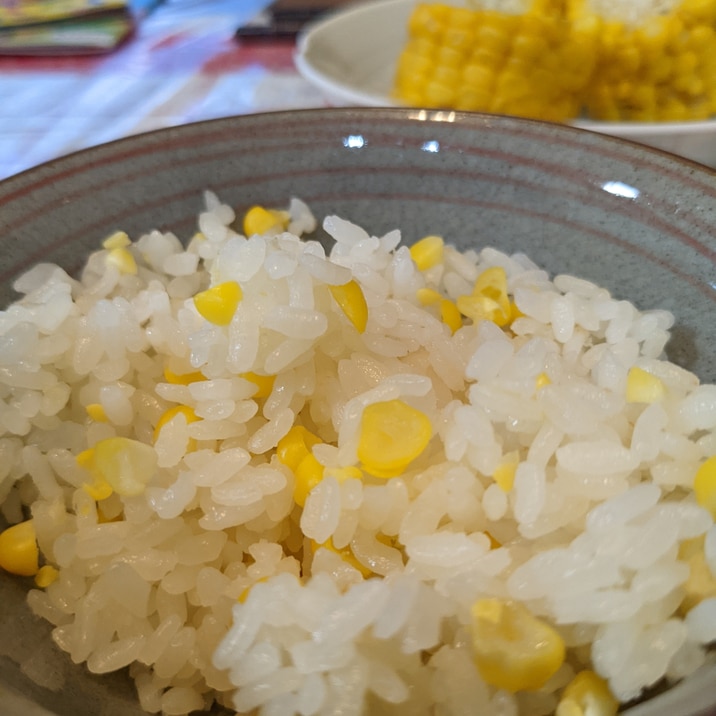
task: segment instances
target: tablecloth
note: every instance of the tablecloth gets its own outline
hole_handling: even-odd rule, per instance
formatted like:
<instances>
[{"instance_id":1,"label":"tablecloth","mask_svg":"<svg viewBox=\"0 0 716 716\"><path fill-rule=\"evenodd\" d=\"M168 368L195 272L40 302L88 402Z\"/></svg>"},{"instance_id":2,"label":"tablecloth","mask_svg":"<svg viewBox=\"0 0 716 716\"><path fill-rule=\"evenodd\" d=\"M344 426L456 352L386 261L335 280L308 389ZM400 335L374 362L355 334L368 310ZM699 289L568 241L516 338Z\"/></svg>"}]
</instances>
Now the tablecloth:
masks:
<instances>
[{"instance_id":1,"label":"tablecloth","mask_svg":"<svg viewBox=\"0 0 716 716\"><path fill-rule=\"evenodd\" d=\"M133 134L194 121L254 112L320 106L325 103L322 94L299 75L293 66L293 44L290 40L240 43L233 38L237 28L270 4L270 0L167 0L140 22L135 36L112 54L90 57L0 57L0 179L71 152Z\"/></svg>"}]
</instances>

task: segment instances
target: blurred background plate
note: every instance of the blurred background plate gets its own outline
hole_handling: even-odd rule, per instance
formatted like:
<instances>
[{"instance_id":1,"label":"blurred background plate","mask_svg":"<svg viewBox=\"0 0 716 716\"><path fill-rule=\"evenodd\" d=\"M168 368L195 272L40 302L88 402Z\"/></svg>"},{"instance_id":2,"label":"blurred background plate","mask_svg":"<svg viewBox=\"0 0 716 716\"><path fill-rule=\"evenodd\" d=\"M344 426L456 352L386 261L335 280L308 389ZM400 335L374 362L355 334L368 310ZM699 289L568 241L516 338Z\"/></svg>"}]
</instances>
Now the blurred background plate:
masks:
<instances>
[{"instance_id":1,"label":"blurred background plate","mask_svg":"<svg viewBox=\"0 0 716 716\"><path fill-rule=\"evenodd\" d=\"M334 104L383 107L400 105L391 93L394 73L398 57L405 41L407 22L416 0L380 0L356 5L330 14L305 29L298 39L295 61L300 73L322 91ZM703 121L650 123L607 122L579 120L572 123L578 127L646 144L716 168L716 119Z\"/></svg>"}]
</instances>

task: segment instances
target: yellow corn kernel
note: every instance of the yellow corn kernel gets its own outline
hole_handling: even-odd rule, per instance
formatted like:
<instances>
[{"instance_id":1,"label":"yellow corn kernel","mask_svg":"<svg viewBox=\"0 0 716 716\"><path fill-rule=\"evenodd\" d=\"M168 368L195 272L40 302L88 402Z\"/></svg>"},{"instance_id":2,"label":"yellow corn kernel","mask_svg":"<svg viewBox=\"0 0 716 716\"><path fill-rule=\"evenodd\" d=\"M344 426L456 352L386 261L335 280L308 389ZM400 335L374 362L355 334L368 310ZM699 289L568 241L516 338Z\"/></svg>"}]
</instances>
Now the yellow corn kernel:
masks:
<instances>
[{"instance_id":1,"label":"yellow corn kernel","mask_svg":"<svg viewBox=\"0 0 716 716\"><path fill-rule=\"evenodd\" d=\"M368 316L368 309L365 297L360 286L354 279L347 283L339 286L331 285L329 289L334 299L349 320L360 333L364 332L367 324Z\"/></svg>"},{"instance_id":2,"label":"yellow corn kernel","mask_svg":"<svg viewBox=\"0 0 716 716\"><path fill-rule=\"evenodd\" d=\"M417 290L416 297L419 303L424 306L438 304L443 300L443 296L436 290L429 288L422 288Z\"/></svg>"},{"instance_id":3,"label":"yellow corn kernel","mask_svg":"<svg viewBox=\"0 0 716 716\"><path fill-rule=\"evenodd\" d=\"M451 87L446 86L434 81L428 81L425 87L425 102L427 106L432 107L443 108L450 107L454 101L456 96L456 91Z\"/></svg>"},{"instance_id":4,"label":"yellow corn kernel","mask_svg":"<svg viewBox=\"0 0 716 716\"><path fill-rule=\"evenodd\" d=\"M76 461L79 466L87 469L91 469L94 457L94 449L90 448L79 453L75 458Z\"/></svg>"},{"instance_id":5,"label":"yellow corn kernel","mask_svg":"<svg viewBox=\"0 0 716 716\"><path fill-rule=\"evenodd\" d=\"M493 473L492 478L500 488L505 492L510 492L513 486L517 467L519 463L519 455L517 451L513 451L504 455L502 460Z\"/></svg>"},{"instance_id":6,"label":"yellow corn kernel","mask_svg":"<svg viewBox=\"0 0 716 716\"><path fill-rule=\"evenodd\" d=\"M94 469L94 460L95 452L94 447L80 452L75 458L78 465L90 472L92 479L92 483L83 483L82 488L94 501L100 501L109 497L113 491L111 485L100 475Z\"/></svg>"},{"instance_id":7,"label":"yellow corn kernel","mask_svg":"<svg viewBox=\"0 0 716 716\"><path fill-rule=\"evenodd\" d=\"M422 54L411 46L406 49L399 59L397 71L398 75L401 79L403 89L408 86L417 78L421 78L432 68L432 58L428 55Z\"/></svg>"},{"instance_id":8,"label":"yellow corn kernel","mask_svg":"<svg viewBox=\"0 0 716 716\"><path fill-rule=\"evenodd\" d=\"M462 315L454 302L448 299L441 299L440 306L441 317L443 321L450 329L453 334L460 328L462 327Z\"/></svg>"},{"instance_id":9,"label":"yellow corn kernel","mask_svg":"<svg viewBox=\"0 0 716 716\"><path fill-rule=\"evenodd\" d=\"M420 411L398 399L370 404L364 409L361 421L357 454L366 471L377 477L389 478L401 474L426 448L432 436L432 426L428 417Z\"/></svg>"},{"instance_id":10,"label":"yellow corn kernel","mask_svg":"<svg viewBox=\"0 0 716 716\"><path fill-rule=\"evenodd\" d=\"M497 266L493 266L483 271L476 279L473 291L477 294L490 296L496 300L500 300L507 295L507 276L504 268Z\"/></svg>"},{"instance_id":11,"label":"yellow corn kernel","mask_svg":"<svg viewBox=\"0 0 716 716\"><path fill-rule=\"evenodd\" d=\"M528 59L534 61L538 59L548 51L547 45L544 38L537 34L527 33L529 34L519 34L514 38L512 48L515 55L521 59Z\"/></svg>"},{"instance_id":12,"label":"yellow corn kernel","mask_svg":"<svg viewBox=\"0 0 716 716\"><path fill-rule=\"evenodd\" d=\"M117 231L105 239L102 243L103 249L109 250L127 248L132 243L127 234L123 231Z\"/></svg>"},{"instance_id":13,"label":"yellow corn kernel","mask_svg":"<svg viewBox=\"0 0 716 716\"><path fill-rule=\"evenodd\" d=\"M319 545L315 540L311 540L311 547L313 554L320 548L326 549L340 556L342 560L359 571L364 578L370 577L373 573L370 569L361 563L355 556L349 544L340 549L336 549L331 538Z\"/></svg>"},{"instance_id":14,"label":"yellow corn kernel","mask_svg":"<svg viewBox=\"0 0 716 716\"><path fill-rule=\"evenodd\" d=\"M518 318L526 316L526 315L519 309L514 301L510 299L510 313L509 324L513 324L511 323Z\"/></svg>"},{"instance_id":15,"label":"yellow corn kernel","mask_svg":"<svg viewBox=\"0 0 716 716\"><path fill-rule=\"evenodd\" d=\"M535 379L535 390L538 391L544 387L551 384L551 381L549 377L545 372L541 372Z\"/></svg>"},{"instance_id":16,"label":"yellow corn kernel","mask_svg":"<svg viewBox=\"0 0 716 716\"><path fill-rule=\"evenodd\" d=\"M461 313L475 322L482 320L489 320L501 327L507 326L511 319L512 311L510 300L507 291L507 278L505 270L500 267L491 267L482 272L478 277L475 283L472 294L458 297L457 306Z\"/></svg>"},{"instance_id":17,"label":"yellow corn kernel","mask_svg":"<svg viewBox=\"0 0 716 716\"><path fill-rule=\"evenodd\" d=\"M46 588L58 578L59 574L58 570L51 565L45 565L39 569L34 579L36 586L40 588Z\"/></svg>"},{"instance_id":18,"label":"yellow corn kernel","mask_svg":"<svg viewBox=\"0 0 716 716\"><path fill-rule=\"evenodd\" d=\"M488 63L494 58L484 56L484 54L480 56L480 62L473 60L463 68L463 80L473 92L478 93L484 99L485 103L489 102L488 90L494 85L496 78L495 67Z\"/></svg>"},{"instance_id":19,"label":"yellow corn kernel","mask_svg":"<svg viewBox=\"0 0 716 716\"><path fill-rule=\"evenodd\" d=\"M447 88L456 87L460 81L460 71L457 65L449 65L443 64L435 68L433 74L433 79L436 85ZM444 59L442 57L443 52L441 50L438 60L444 63ZM454 59L450 61L454 63Z\"/></svg>"},{"instance_id":20,"label":"yellow corn kernel","mask_svg":"<svg viewBox=\"0 0 716 716\"><path fill-rule=\"evenodd\" d=\"M91 403L86 406L85 409L89 417L93 420L97 422L107 422L108 418L104 410L103 406L99 403Z\"/></svg>"},{"instance_id":21,"label":"yellow corn kernel","mask_svg":"<svg viewBox=\"0 0 716 716\"><path fill-rule=\"evenodd\" d=\"M106 258L107 264L116 267L121 273L125 274L136 275L138 270L136 262L130 251L125 248L115 248L110 250Z\"/></svg>"},{"instance_id":22,"label":"yellow corn kernel","mask_svg":"<svg viewBox=\"0 0 716 716\"><path fill-rule=\"evenodd\" d=\"M680 13L686 18L692 19L696 21L700 21L713 22L716 18L716 3L712 0L682 0L679 9Z\"/></svg>"},{"instance_id":23,"label":"yellow corn kernel","mask_svg":"<svg viewBox=\"0 0 716 716\"><path fill-rule=\"evenodd\" d=\"M475 323L484 320L492 321L497 325L501 327L508 325L510 316L509 309L509 304L506 312L498 302L486 295L463 295L458 297L456 304L459 311Z\"/></svg>"},{"instance_id":24,"label":"yellow corn kernel","mask_svg":"<svg viewBox=\"0 0 716 716\"><path fill-rule=\"evenodd\" d=\"M98 502L108 498L113 492L112 486L104 479L95 476L92 483L84 483L81 488L94 500Z\"/></svg>"},{"instance_id":25,"label":"yellow corn kernel","mask_svg":"<svg viewBox=\"0 0 716 716\"><path fill-rule=\"evenodd\" d=\"M424 271L435 266L443 261L444 251L444 240L439 236L432 235L422 238L410 247L410 254L417 267L420 271Z\"/></svg>"},{"instance_id":26,"label":"yellow corn kernel","mask_svg":"<svg viewBox=\"0 0 716 716\"><path fill-rule=\"evenodd\" d=\"M700 49L709 47L714 40L714 35L716 31L711 26L699 24L692 28L690 36L690 40L691 46Z\"/></svg>"},{"instance_id":27,"label":"yellow corn kernel","mask_svg":"<svg viewBox=\"0 0 716 716\"><path fill-rule=\"evenodd\" d=\"M306 499L314 487L323 479L324 473L324 467L315 457L312 453L308 453L300 462L294 472L295 477L294 490L294 499L295 503L302 507L305 506Z\"/></svg>"},{"instance_id":28,"label":"yellow corn kernel","mask_svg":"<svg viewBox=\"0 0 716 716\"><path fill-rule=\"evenodd\" d=\"M592 670L583 670L576 674L572 681L565 687L554 716L616 716L618 711L619 703L612 694L606 681Z\"/></svg>"},{"instance_id":29,"label":"yellow corn kernel","mask_svg":"<svg viewBox=\"0 0 716 716\"><path fill-rule=\"evenodd\" d=\"M665 395L666 390L662 381L657 377L638 367L634 366L629 371L627 376L626 393L626 401L629 403L653 403L662 400Z\"/></svg>"},{"instance_id":30,"label":"yellow corn kernel","mask_svg":"<svg viewBox=\"0 0 716 716\"><path fill-rule=\"evenodd\" d=\"M528 609L518 602L504 601L494 598L485 598L477 601L472 607L472 639L475 664L482 677L488 684L511 692L539 689L552 677L564 662L565 646L563 639L549 624L531 614Z\"/></svg>"},{"instance_id":31,"label":"yellow corn kernel","mask_svg":"<svg viewBox=\"0 0 716 716\"><path fill-rule=\"evenodd\" d=\"M409 28L411 33L421 36L428 36L432 34L437 34L441 32L443 23L448 11L448 7L440 3L418 3L415 8L409 19Z\"/></svg>"},{"instance_id":32,"label":"yellow corn kernel","mask_svg":"<svg viewBox=\"0 0 716 716\"><path fill-rule=\"evenodd\" d=\"M679 559L689 565L689 576L682 586L684 596L679 608L680 613L684 615L704 599L711 598L716 598L716 576L711 571L704 555L704 544L706 538L702 535L696 538L682 541L679 550Z\"/></svg>"},{"instance_id":33,"label":"yellow corn kernel","mask_svg":"<svg viewBox=\"0 0 716 716\"><path fill-rule=\"evenodd\" d=\"M221 326L225 326L230 324L242 298L242 290L238 283L230 280L216 285L194 296L194 305L201 316L211 323Z\"/></svg>"},{"instance_id":34,"label":"yellow corn kernel","mask_svg":"<svg viewBox=\"0 0 716 716\"><path fill-rule=\"evenodd\" d=\"M200 419L191 407L184 405L177 405L164 412L160 417L154 429L153 438L155 443L163 427L178 415L182 415L185 419L187 425ZM196 442L190 439L191 446L187 445L187 450L193 450Z\"/></svg>"},{"instance_id":35,"label":"yellow corn kernel","mask_svg":"<svg viewBox=\"0 0 716 716\"><path fill-rule=\"evenodd\" d=\"M513 27L514 19L507 15L497 12L485 11L481 13L477 23L477 39L476 46L488 48L498 57L506 53L511 42L511 37L513 33Z\"/></svg>"},{"instance_id":36,"label":"yellow corn kernel","mask_svg":"<svg viewBox=\"0 0 716 716\"><path fill-rule=\"evenodd\" d=\"M0 567L10 573L22 576L34 576L39 570L39 551L36 540L36 534L33 521L30 519L7 528L0 535Z\"/></svg>"},{"instance_id":37,"label":"yellow corn kernel","mask_svg":"<svg viewBox=\"0 0 716 716\"><path fill-rule=\"evenodd\" d=\"M244 217L243 224L244 233L247 237L257 234L261 235L269 232L284 231L288 225L290 217L287 212L269 209L259 206L252 206L246 213Z\"/></svg>"},{"instance_id":38,"label":"yellow corn kernel","mask_svg":"<svg viewBox=\"0 0 716 716\"><path fill-rule=\"evenodd\" d=\"M703 462L697 471L694 480L694 491L697 502L711 513L716 520L716 455L713 455Z\"/></svg>"},{"instance_id":39,"label":"yellow corn kernel","mask_svg":"<svg viewBox=\"0 0 716 716\"><path fill-rule=\"evenodd\" d=\"M297 469L301 461L309 454L312 447L322 442L320 438L300 425L294 425L283 438L280 439L277 445L276 453L279 461L288 466L293 472Z\"/></svg>"},{"instance_id":40,"label":"yellow corn kernel","mask_svg":"<svg viewBox=\"0 0 716 716\"><path fill-rule=\"evenodd\" d=\"M203 373L197 371L179 374L175 373L167 367L165 367L163 373L165 382L172 384L183 385L188 385L195 382L205 381L206 379Z\"/></svg>"},{"instance_id":41,"label":"yellow corn kernel","mask_svg":"<svg viewBox=\"0 0 716 716\"><path fill-rule=\"evenodd\" d=\"M443 62L449 66L458 66L464 59L465 55L471 51L474 45L474 35L468 26L464 25L452 24L446 31L443 36L444 45L438 53L439 61ZM470 11L466 11L468 15Z\"/></svg>"},{"instance_id":42,"label":"yellow corn kernel","mask_svg":"<svg viewBox=\"0 0 716 716\"><path fill-rule=\"evenodd\" d=\"M256 385L258 390L250 397L257 398L266 398L271 394L276 376L274 375L260 375L253 372L247 372L240 374L240 377Z\"/></svg>"},{"instance_id":43,"label":"yellow corn kernel","mask_svg":"<svg viewBox=\"0 0 716 716\"><path fill-rule=\"evenodd\" d=\"M124 496L133 496L142 494L155 472L157 465L157 457L154 449L150 446L135 440L123 437L113 437L98 442L94 447L94 454L92 462L92 474L108 485L118 494Z\"/></svg>"}]
</instances>

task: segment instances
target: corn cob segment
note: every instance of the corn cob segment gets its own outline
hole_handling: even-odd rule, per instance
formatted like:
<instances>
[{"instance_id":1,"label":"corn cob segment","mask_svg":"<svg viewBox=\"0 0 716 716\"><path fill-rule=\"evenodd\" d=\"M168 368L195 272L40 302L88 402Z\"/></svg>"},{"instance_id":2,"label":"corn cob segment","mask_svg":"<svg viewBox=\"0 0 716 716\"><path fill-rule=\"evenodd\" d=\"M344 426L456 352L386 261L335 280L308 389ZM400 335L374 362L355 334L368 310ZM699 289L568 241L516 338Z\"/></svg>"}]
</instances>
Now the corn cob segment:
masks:
<instances>
[{"instance_id":1,"label":"corn cob segment","mask_svg":"<svg viewBox=\"0 0 716 716\"><path fill-rule=\"evenodd\" d=\"M684 0L665 14L650 14L638 20L628 16L605 19L597 62L589 93L585 97L586 113L595 119L633 121L679 121L705 119L716 112L716 0Z\"/></svg>"},{"instance_id":2,"label":"corn cob segment","mask_svg":"<svg viewBox=\"0 0 716 716\"><path fill-rule=\"evenodd\" d=\"M407 42L398 60L394 86L395 98L407 105L509 114L556 121L568 120L584 114L600 120L651 121L701 119L716 113L716 0L682 0L671 4L666 0L656 7L654 0L615 3L611 0L536 0L499 6L487 0L467 2L466 6L427 2L416 4L409 21Z\"/></svg>"},{"instance_id":3,"label":"corn cob segment","mask_svg":"<svg viewBox=\"0 0 716 716\"><path fill-rule=\"evenodd\" d=\"M591 74L595 57L595 28L585 23L569 33L566 19L555 0L538 0L521 14L511 14L490 9L471 9L440 4L426 3L417 5L409 22L409 40L399 60L396 76L396 94L401 101L413 105L485 111L526 116L550 120L562 120L573 116L579 111L578 96Z\"/></svg>"}]
</instances>

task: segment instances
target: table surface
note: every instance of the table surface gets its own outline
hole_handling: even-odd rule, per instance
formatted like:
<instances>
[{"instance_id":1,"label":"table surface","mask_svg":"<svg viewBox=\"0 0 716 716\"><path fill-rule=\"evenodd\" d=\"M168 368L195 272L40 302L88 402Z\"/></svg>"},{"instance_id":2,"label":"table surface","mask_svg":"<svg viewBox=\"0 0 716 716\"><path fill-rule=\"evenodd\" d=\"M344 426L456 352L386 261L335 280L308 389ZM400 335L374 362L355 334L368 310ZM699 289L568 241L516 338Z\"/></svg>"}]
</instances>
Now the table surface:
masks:
<instances>
[{"instance_id":1,"label":"table surface","mask_svg":"<svg viewBox=\"0 0 716 716\"><path fill-rule=\"evenodd\" d=\"M89 57L0 57L0 179L77 150L141 132L197 121L254 112L324 106L324 96L297 73L293 63L294 42L281 40L238 43L234 38L235 30L269 5L271 0L167 0L141 21L134 38L109 55Z\"/></svg>"},{"instance_id":2,"label":"table surface","mask_svg":"<svg viewBox=\"0 0 716 716\"><path fill-rule=\"evenodd\" d=\"M295 43L291 40L236 41L235 31L270 5L272 0L163 0L139 25L136 33L128 42L110 54L91 57L0 57L0 180L69 153L134 134L196 121L259 112L327 106L328 99L313 85L299 75L293 61ZM713 130L709 127L709 135L686 133L675 141L657 136L634 139L716 167L716 147L708 137ZM334 5L360 0L331 0ZM146 4L152 0L137 0Z\"/></svg>"}]
</instances>

